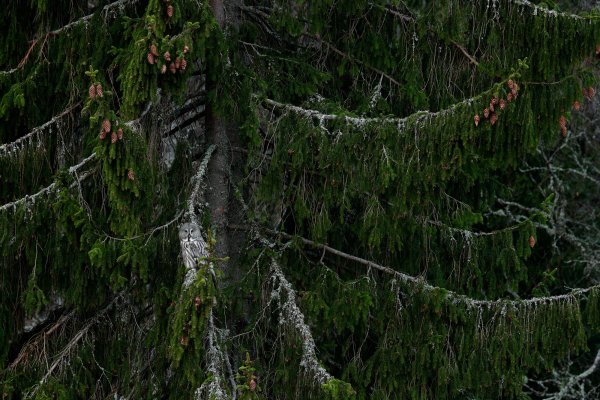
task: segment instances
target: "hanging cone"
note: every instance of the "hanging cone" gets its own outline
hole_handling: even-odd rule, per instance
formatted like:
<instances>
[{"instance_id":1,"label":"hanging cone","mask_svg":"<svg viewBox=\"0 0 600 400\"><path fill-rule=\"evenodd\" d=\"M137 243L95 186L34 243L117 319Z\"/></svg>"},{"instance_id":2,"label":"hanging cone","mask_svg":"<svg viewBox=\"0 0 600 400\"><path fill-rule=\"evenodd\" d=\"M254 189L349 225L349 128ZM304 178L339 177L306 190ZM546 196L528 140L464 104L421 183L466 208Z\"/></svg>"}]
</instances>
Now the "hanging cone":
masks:
<instances>
[{"instance_id":1,"label":"hanging cone","mask_svg":"<svg viewBox=\"0 0 600 400\"><path fill-rule=\"evenodd\" d=\"M123 132L122 128L120 128L117 130L117 134L118 140L122 140L123 138Z\"/></svg>"},{"instance_id":2,"label":"hanging cone","mask_svg":"<svg viewBox=\"0 0 600 400\"><path fill-rule=\"evenodd\" d=\"M99 85L96 85L96 95L99 97L103 97L103 89L101 84L97 84Z\"/></svg>"},{"instance_id":3,"label":"hanging cone","mask_svg":"<svg viewBox=\"0 0 600 400\"><path fill-rule=\"evenodd\" d=\"M99 138L100 140L104 140L106 136L106 131L105 133L104 129L102 129L99 134Z\"/></svg>"},{"instance_id":4,"label":"hanging cone","mask_svg":"<svg viewBox=\"0 0 600 400\"><path fill-rule=\"evenodd\" d=\"M186 54L189 52L189 47L186 45L184 45L183 49L183 53Z\"/></svg>"},{"instance_id":5,"label":"hanging cone","mask_svg":"<svg viewBox=\"0 0 600 400\"><path fill-rule=\"evenodd\" d=\"M102 123L102 127L106 133L110 132L111 128L111 123L108 119L104 119Z\"/></svg>"},{"instance_id":6,"label":"hanging cone","mask_svg":"<svg viewBox=\"0 0 600 400\"><path fill-rule=\"evenodd\" d=\"M135 176L133 170L128 170L127 176L130 181L134 181L135 180Z\"/></svg>"},{"instance_id":7,"label":"hanging cone","mask_svg":"<svg viewBox=\"0 0 600 400\"><path fill-rule=\"evenodd\" d=\"M116 133L113 131L111 134L111 143L114 144L116 143L118 138Z\"/></svg>"},{"instance_id":8,"label":"hanging cone","mask_svg":"<svg viewBox=\"0 0 600 400\"><path fill-rule=\"evenodd\" d=\"M563 115L561 115L559 119L559 125L562 127L560 128L565 127L566 127L566 117Z\"/></svg>"},{"instance_id":9,"label":"hanging cone","mask_svg":"<svg viewBox=\"0 0 600 400\"><path fill-rule=\"evenodd\" d=\"M476 127L479 125L480 119L479 115L475 115L474 118L474 123Z\"/></svg>"},{"instance_id":10,"label":"hanging cone","mask_svg":"<svg viewBox=\"0 0 600 400\"><path fill-rule=\"evenodd\" d=\"M154 56L151 52L147 53L147 60L149 64L153 65L155 62Z\"/></svg>"},{"instance_id":11,"label":"hanging cone","mask_svg":"<svg viewBox=\"0 0 600 400\"><path fill-rule=\"evenodd\" d=\"M169 51L167 51L164 53L164 57L166 61L171 61L171 56Z\"/></svg>"},{"instance_id":12,"label":"hanging cone","mask_svg":"<svg viewBox=\"0 0 600 400\"><path fill-rule=\"evenodd\" d=\"M486 119L488 118L490 113L488 108L485 108L483 112L483 114Z\"/></svg>"},{"instance_id":13,"label":"hanging cone","mask_svg":"<svg viewBox=\"0 0 600 400\"><path fill-rule=\"evenodd\" d=\"M89 96L92 100L93 99L96 97L96 88L93 84L89 87L88 92Z\"/></svg>"},{"instance_id":14,"label":"hanging cone","mask_svg":"<svg viewBox=\"0 0 600 400\"><path fill-rule=\"evenodd\" d=\"M180 65L180 67L181 71L185 71L187 67L187 63L186 59L182 59Z\"/></svg>"},{"instance_id":15,"label":"hanging cone","mask_svg":"<svg viewBox=\"0 0 600 400\"><path fill-rule=\"evenodd\" d=\"M151 53L155 56L159 56L159 54L157 50L157 46L155 44L151 44L149 48Z\"/></svg>"},{"instance_id":16,"label":"hanging cone","mask_svg":"<svg viewBox=\"0 0 600 400\"><path fill-rule=\"evenodd\" d=\"M170 72L174 74L176 73L176 68L174 63L171 63L169 69L170 67Z\"/></svg>"},{"instance_id":17,"label":"hanging cone","mask_svg":"<svg viewBox=\"0 0 600 400\"><path fill-rule=\"evenodd\" d=\"M502 99L500 99L499 102L499 106L501 110L504 110L506 106L506 100Z\"/></svg>"},{"instance_id":18,"label":"hanging cone","mask_svg":"<svg viewBox=\"0 0 600 400\"><path fill-rule=\"evenodd\" d=\"M533 235L532 234L529 238L529 244L530 248L533 248L535 246L536 242L536 241Z\"/></svg>"},{"instance_id":19,"label":"hanging cone","mask_svg":"<svg viewBox=\"0 0 600 400\"><path fill-rule=\"evenodd\" d=\"M169 5L166 10L167 15L170 19L173 16L174 12L174 7L171 5Z\"/></svg>"},{"instance_id":20,"label":"hanging cone","mask_svg":"<svg viewBox=\"0 0 600 400\"><path fill-rule=\"evenodd\" d=\"M163 64L161 68L161 74L165 74L167 70L167 68L166 64Z\"/></svg>"},{"instance_id":21,"label":"hanging cone","mask_svg":"<svg viewBox=\"0 0 600 400\"><path fill-rule=\"evenodd\" d=\"M493 125L497 122L498 116L497 118L497 114L493 113L492 114L490 118L490 122L492 126Z\"/></svg>"}]
</instances>

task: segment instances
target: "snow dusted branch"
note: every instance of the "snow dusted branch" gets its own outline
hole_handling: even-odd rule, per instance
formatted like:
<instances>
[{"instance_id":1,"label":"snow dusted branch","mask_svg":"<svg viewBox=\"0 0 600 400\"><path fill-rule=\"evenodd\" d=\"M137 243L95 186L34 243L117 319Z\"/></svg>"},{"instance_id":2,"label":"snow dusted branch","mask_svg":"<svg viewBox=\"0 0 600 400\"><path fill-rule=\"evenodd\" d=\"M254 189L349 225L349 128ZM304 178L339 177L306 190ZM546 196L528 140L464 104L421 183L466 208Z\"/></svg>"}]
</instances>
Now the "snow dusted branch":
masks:
<instances>
[{"instance_id":1,"label":"snow dusted branch","mask_svg":"<svg viewBox=\"0 0 600 400\"><path fill-rule=\"evenodd\" d=\"M304 316L296 303L296 293L289 281L286 279L280 267L276 261L272 258L271 269L271 277L273 288L270 301L277 301L280 310L279 319L280 324L295 331L301 339L302 343L302 356L300 365L306 372L310 376L319 384L325 384L333 378L320 364L316 354L316 346L309 327L304 320Z\"/></svg>"},{"instance_id":2,"label":"snow dusted branch","mask_svg":"<svg viewBox=\"0 0 600 400\"><path fill-rule=\"evenodd\" d=\"M0 206L0 212L7 210L11 208L15 208L19 205L24 203L26 204L28 203L35 204L36 199L40 197L45 194L49 193L57 189L57 183L53 181L53 183L32 195L27 195L24 197L15 201ZM68 171L73 176L79 169L83 167L96 158L96 153L92 153L92 154L84 159L79 163L69 168ZM81 176L76 177L80 181L85 179L90 175L86 173ZM70 187L75 187L78 182L74 182Z\"/></svg>"},{"instance_id":3,"label":"snow dusted branch","mask_svg":"<svg viewBox=\"0 0 600 400\"><path fill-rule=\"evenodd\" d=\"M215 327L213 313L213 308L211 307L207 318L206 333L206 344L207 342L206 357L207 369L210 375L207 381L202 384L195 392L195 400L201 400L205 399L210 400L227 400L236 398L236 386L232 376L229 383L232 387L232 396L228 395L227 390L224 389L225 381L222 376L227 373L226 368L229 362L226 356L221 349L219 342L222 340L222 333Z\"/></svg>"},{"instance_id":4,"label":"snow dusted branch","mask_svg":"<svg viewBox=\"0 0 600 400\"><path fill-rule=\"evenodd\" d=\"M37 127L33 128L30 132L10 143L7 143L0 146L0 157L7 156L19 151L27 144L31 144L35 138L48 129L51 134L53 126L60 126L63 117L69 114L81 104L79 103L66 109L45 123Z\"/></svg>"}]
</instances>

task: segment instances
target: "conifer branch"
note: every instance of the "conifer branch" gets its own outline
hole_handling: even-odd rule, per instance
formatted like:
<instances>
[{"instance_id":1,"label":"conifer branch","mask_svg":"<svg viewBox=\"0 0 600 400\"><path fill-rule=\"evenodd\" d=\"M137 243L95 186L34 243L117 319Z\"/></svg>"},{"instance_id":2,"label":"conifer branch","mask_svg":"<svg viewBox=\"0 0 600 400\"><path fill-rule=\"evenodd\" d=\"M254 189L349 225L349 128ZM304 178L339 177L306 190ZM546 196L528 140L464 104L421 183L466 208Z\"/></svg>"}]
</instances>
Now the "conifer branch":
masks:
<instances>
[{"instance_id":1,"label":"conifer branch","mask_svg":"<svg viewBox=\"0 0 600 400\"><path fill-rule=\"evenodd\" d=\"M232 385L232 394L230 397L223 388L225 384L225 380L222 376L222 372L225 371L226 365L228 361L219 344L222 338L214 323L213 307L211 306L208 314L206 328L206 335L207 349L205 354L207 365L207 370L210 375L207 379L195 392L195 400L207 399L216 400L227 400L231 398L235 400L236 396L236 390L235 381L229 380ZM202 397L205 392L207 397Z\"/></svg>"},{"instance_id":2,"label":"conifer branch","mask_svg":"<svg viewBox=\"0 0 600 400\"><path fill-rule=\"evenodd\" d=\"M83 326L63 348L58 354L55 359L49 367L44 375L36 385L29 392L25 394L24 398L34 398L38 390L45 384L55 371L61 368L70 357L73 350L78 346L80 341L87 336L90 329L99 322L101 318L111 310L115 304L124 294L120 293L112 299L112 300L106 307L101 310L94 316L87 320Z\"/></svg>"},{"instance_id":3,"label":"conifer branch","mask_svg":"<svg viewBox=\"0 0 600 400\"><path fill-rule=\"evenodd\" d=\"M92 19L96 12L94 12L69 23L59 28L44 34L39 38L44 37L44 43L46 42L49 36L55 36L72 28L87 22ZM101 11L105 19L110 15L113 16L117 16L118 14L116 10L123 11L127 5L136 3L140 0L118 0L103 7ZM19 63L17 67L9 70L0 71L0 75L8 75L22 69L28 61L30 53L37 44L40 39L34 39L31 44L25 55Z\"/></svg>"},{"instance_id":4,"label":"conifer branch","mask_svg":"<svg viewBox=\"0 0 600 400\"><path fill-rule=\"evenodd\" d=\"M478 231L473 231L465 229L458 228L447 225L440 221L432 220L428 218L416 218L416 221L426 224L436 226L449 231L462 234L465 237L479 237L492 236L503 233L517 230L531 220L529 219L525 219L521 221L515 223L514 225L488 232Z\"/></svg>"},{"instance_id":5,"label":"conifer branch","mask_svg":"<svg viewBox=\"0 0 600 400\"><path fill-rule=\"evenodd\" d=\"M538 297L522 300L508 300L504 299L490 300L479 300L468 297L446 289L428 284L423 279L406 274L385 266L376 263L344 252L323 244L298 236L291 235L284 232L267 229L262 229L273 235L283 237L292 240L296 239L307 245L324 250L332 254L355 262L380 271L393 276L401 282L414 286L425 292L433 292L444 291L446 299L455 304L463 304L468 307L477 308L484 307L525 306L551 303L571 300L575 298L580 298L592 291L600 289L600 284L584 288L576 288L565 294L552 296ZM232 226L234 229L238 226Z\"/></svg>"},{"instance_id":6,"label":"conifer branch","mask_svg":"<svg viewBox=\"0 0 600 400\"><path fill-rule=\"evenodd\" d=\"M19 205L24 203L26 204L30 202L34 204L37 198L56 189L58 183L54 182L53 183L32 195L27 195L24 197L9 203L0 206L0 212L7 210L11 208L15 208ZM84 159L79 163L73 166L69 167L68 172L72 175L76 173L80 168L84 167L88 163L96 158L96 153L92 153L92 154ZM90 174L84 174L83 176L78 177L79 181L86 179ZM76 181L69 186L74 188L76 185Z\"/></svg>"},{"instance_id":7,"label":"conifer branch","mask_svg":"<svg viewBox=\"0 0 600 400\"><path fill-rule=\"evenodd\" d=\"M302 344L302 355L300 366L319 384L324 384L334 378L321 366L316 354L316 345L309 327L304 320L304 316L300 309L296 303L296 293L289 281L286 278L276 260L272 258L271 267L271 277L273 288L271 295L271 301L275 300L279 305L280 310L279 317L279 323L294 330L297 335L301 338Z\"/></svg>"},{"instance_id":8,"label":"conifer branch","mask_svg":"<svg viewBox=\"0 0 600 400\"><path fill-rule=\"evenodd\" d=\"M527 0L507 0L510 2L517 5L529 8L534 16L541 15L552 17L562 17L572 19L581 20L592 19L596 19L598 18L579 16L581 15L572 14L548 9L534 4Z\"/></svg>"},{"instance_id":9,"label":"conifer branch","mask_svg":"<svg viewBox=\"0 0 600 400\"><path fill-rule=\"evenodd\" d=\"M372 123L395 123L401 130L407 122L414 119L416 123L426 119L430 120L436 118L452 114L458 108L463 106L470 105L484 97L489 96L493 89L490 89L473 97L460 101L445 109L434 112L424 110L416 112L406 117L399 118L397 117L357 117L345 115L323 113L317 110L305 108L286 103L282 103L272 99L266 98L262 101L267 105L276 108L290 111L308 118L313 118L319 121L319 124L329 121L342 120L351 125L359 127ZM494 86L505 83L509 80L507 79Z\"/></svg>"},{"instance_id":10,"label":"conifer branch","mask_svg":"<svg viewBox=\"0 0 600 400\"><path fill-rule=\"evenodd\" d=\"M203 159L200 164L197 171L196 175L192 178L194 185L192 192L188 200L187 205L187 216L192 222L197 223L196 219L195 206L198 202L200 191L205 186L203 183L207 168L208 163L212 155L216 149L216 145L211 145L207 149Z\"/></svg>"},{"instance_id":11,"label":"conifer branch","mask_svg":"<svg viewBox=\"0 0 600 400\"><path fill-rule=\"evenodd\" d=\"M60 318L47 329L42 331L35 336L26 343L19 352L17 356L10 364L8 368L11 370L13 370L23 361L28 359L30 355L39 344L44 341L48 338L61 327L66 323L73 318L75 314L74 309L68 313L61 315Z\"/></svg>"},{"instance_id":12,"label":"conifer branch","mask_svg":"<svg viewBox=\"0 0 600 400\"><path fill-rule=\"evenodd\" d=\"M592 374L594 374L600 365L600 351L598 351L592 364L585 370L579 374L574 374L569 370L573 362L569 359L565 366L557 370L553 370L551 376L545 379L534 379L528 378L524 385L525 389L539 398L546 400L557 400L593 398L592 392L597 391L598 387L593 387L593 383L589 379ZM591 390L587 390L586 386L592 386Z\"/></svg>"},{"instance_id":13,"label":"conifer branch","mask_svg":"<svg viewBox=\"0 0 600 400\"><path fill-rule=\"evenodd\" d=\"M137 3L140 0L118 0L103 7L101 11L105 19L109 17L109 15L115 17L119 15L116 10L123 12L126 6ZM49 32L50 35L56 35L81 24L85 23L91 19L92 19L95 14L95 12L85 16L66 25L58 29Z\"/></svg>"},{"instance_id":14,"label":"conifer branch","mask_svg":"<svg viewBox=\"0 0 600 400\"><path fill-rule=\"evenodd\" d=\"M4 144L0 146L0 157L6 156L18 151L24 147L26 142L32 143L34 137L39 135L47 129L51 129L55 126L60 126L61 121L64 116L68 115L82 103L80 102L76 104L62 111L62 112L43 124L34 128L28 133L12 142Z\"/></svg>"},{"instance_id":15,"label":"conifer branch","mask_svg":"<svg viewBox=\"0 0 600 400\"><path fill-rule=\"evenodd\" d=\"M566 384L562 388L559 393L554 396L549 397L548 400L560 400L566 397L567 395L573 388L577 383L587 378L594 373L596 369L600 366L600 351L598 351L594 360L593 364L587 369L580 374L572 376Z\"/></svg>"}]
</instances>

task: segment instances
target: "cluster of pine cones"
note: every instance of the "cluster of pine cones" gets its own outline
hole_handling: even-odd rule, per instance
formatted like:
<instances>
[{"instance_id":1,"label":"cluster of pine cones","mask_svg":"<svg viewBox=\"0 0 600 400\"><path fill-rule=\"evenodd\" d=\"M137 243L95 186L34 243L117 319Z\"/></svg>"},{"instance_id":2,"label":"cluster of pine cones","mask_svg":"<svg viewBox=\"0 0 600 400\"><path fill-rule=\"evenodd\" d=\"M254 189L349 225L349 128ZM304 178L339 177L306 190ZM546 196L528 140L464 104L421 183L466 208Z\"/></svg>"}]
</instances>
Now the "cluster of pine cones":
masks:
<instances>
[{"instance_id":1,"label":"cluster of pine cones","mask_svg":"<svg viewBox=\"0 0 600 400\"><path fill-rule=\"evenodd\" d=\"M170 63L169 67L170 73L175 74L178 70L181 72L185 71L187 67L187 62L185 58L181 57L176 57L173 62L170 52L166 51L162 56L164 60L164 62L161 67L161 73L164 74L167 72L167 63ZM152 44L148 47L150 51L147 54L147 59L148 63L152 65L157 64L157 61L161 56L158 51L156 44ZM188 53L189 48L186 44L183 49L184 54Z\"/></svg>"}]
</instances>

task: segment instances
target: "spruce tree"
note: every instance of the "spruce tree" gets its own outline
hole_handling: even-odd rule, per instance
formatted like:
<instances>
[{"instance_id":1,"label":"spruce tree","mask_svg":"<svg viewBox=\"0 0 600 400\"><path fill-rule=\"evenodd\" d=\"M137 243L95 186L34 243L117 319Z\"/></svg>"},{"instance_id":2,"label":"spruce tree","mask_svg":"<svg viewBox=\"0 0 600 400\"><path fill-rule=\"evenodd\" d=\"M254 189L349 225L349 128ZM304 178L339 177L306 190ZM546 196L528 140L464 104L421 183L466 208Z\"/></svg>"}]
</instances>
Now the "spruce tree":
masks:
<instances>
[{"instance_id":1,"label":"spruce tree","mask_svg":"<svg viewBox=\"0 0 600 400\"><path fill-rule=\"evenodd\" d=\"M0 390L1 399L451 399L532 398L550 395L539 384L566 359L594 360L600 327L599 236L594 203L599 196L598 138L586 131L585 118L594 106L600 48L600 15L568 2L569 10L522 0L354 1L94 0L8 0L0 28ZM187 222L197 223L208 248L187 271L178 227ZM600 361L597 355L589 370L553 382L556 400L590 389L586 382Z\"/></svg>"}]
</instances>

